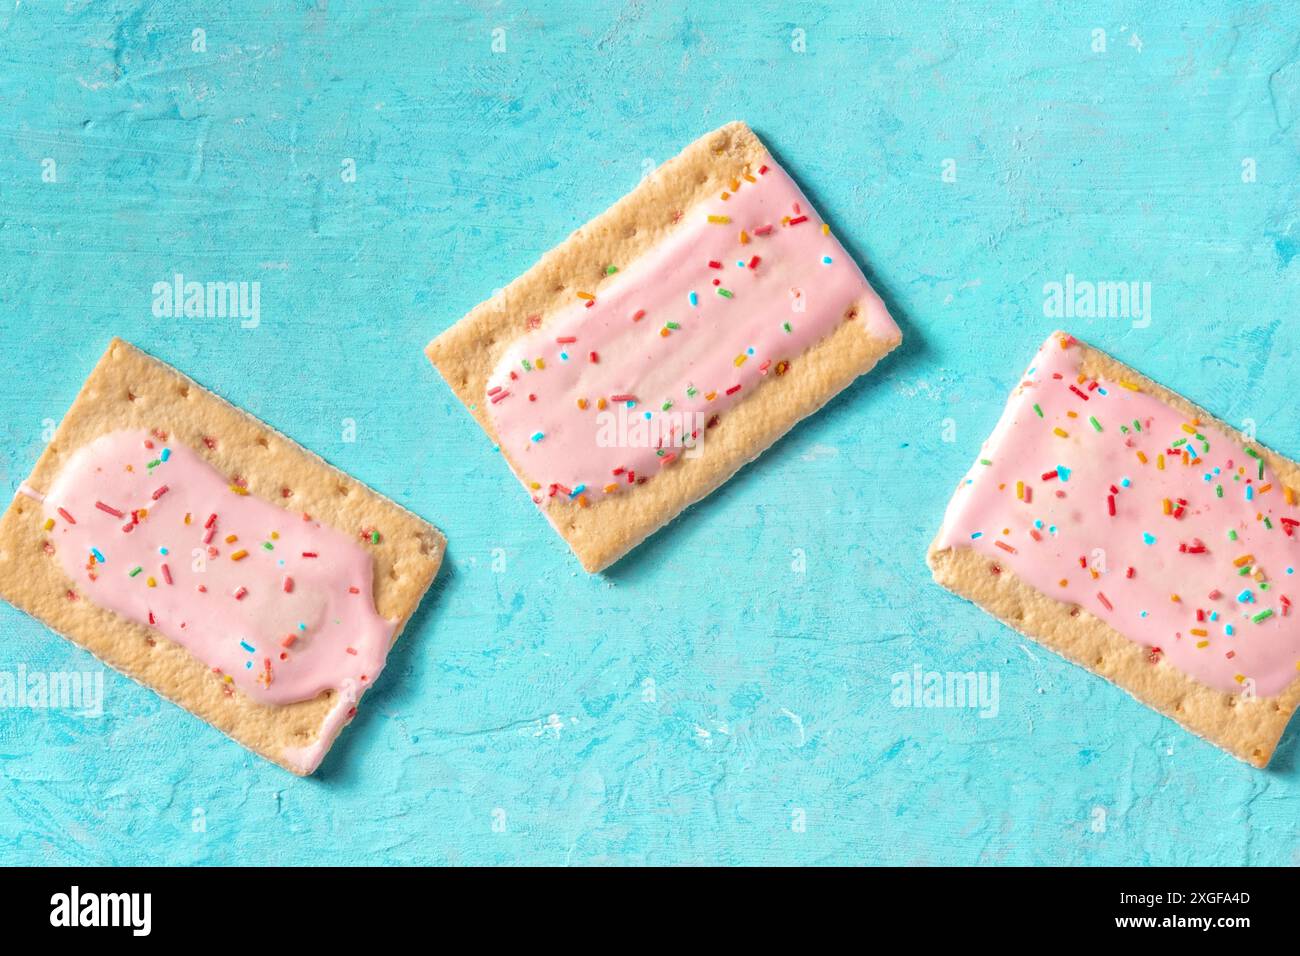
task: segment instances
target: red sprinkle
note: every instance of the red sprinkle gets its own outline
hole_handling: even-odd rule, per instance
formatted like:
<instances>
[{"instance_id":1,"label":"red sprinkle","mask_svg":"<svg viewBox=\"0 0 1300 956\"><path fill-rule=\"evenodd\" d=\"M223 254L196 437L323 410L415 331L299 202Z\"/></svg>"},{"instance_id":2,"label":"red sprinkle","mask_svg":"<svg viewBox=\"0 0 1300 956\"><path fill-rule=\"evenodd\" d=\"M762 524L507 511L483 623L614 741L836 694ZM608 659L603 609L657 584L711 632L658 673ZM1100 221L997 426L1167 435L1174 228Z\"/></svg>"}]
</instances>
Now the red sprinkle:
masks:
<instances>
[{"instance_id":1,"label":"red sprinkle","mask_svg":"<svg viewBox=\"0 0 1300 956\"><path fill-rule=\"evenodd\" d=\"M315 552L302 552L301 555L304 558L317 558L319 555Z\"/></svg>"},{"instance_id":2,"label":"red sprinkle","mask_svg":"<svg viewBox=\"0 0 1300 956\"><path fill-rule=\"evenodd\" d=\"M120 518L124 517L124 513L117 509L97 500L95 504L96 508L116 518Z\"/></svg>"},{"instance_id":3,"label":"red sprinkle","mask_svg":"<svg viewBox=\"0 0 1300 956\"><path fill-rule=\"evenodd\" d=\"M354 594L360 594L360 589L352 585L349 589L349 593Z\"/></svg>"},{"instance_id":4,"label":"red sprinkle","mask_svg":"<svg viewBox=\"0 0 1300 956\"><path fill-rule=\"evenodd\" d=\"M578 339L574 336L566 336L562 337L557 337L556 340L557 344L568 344L575 343Z\"/></svg>"},{"instance_id":5,"label":"red sprinkle","mask_svg":"<svg viewBox=\"0 0 1300 956\"><path fill-rule=\"evenodd\" d=\"M1103 593L1099 591L1097 595L1100 602L1108 611L1113 610L1113 607L1110 602Z\"/></svg>"},{"instance_id":6,"label":"red sprinkle","mask_svg":"<svg viewBox=\"0 0 1300 956\"><path fill-rule=\"evenodd\" d=\"M742 389L742 385L741 384L737 384L727 389L725 393L726 395L730 395Z\"/></svg>"},{"instance_id":7,"label":"red sprinkle","mask_svg":"<svg viewBox=\"0 0 1300 956\"><path fill-rule=\"evenodd\" d=\"M802 215L789 220L788 225L796 225L807 221L808 217L806 215Z\"/></svg>"},{"instance_id":8,"label":"red sprinkle","mask_svg":"<svg viewBox=\"0 0 1300 956\"><path fill-rule=\"evenodd\" d=\"M161 571L166 584L171 585L174 583L168 566L166 563L161 563Z\"/></svg>"},{"instance_id":9,"label":"red sprinkle","mask_svg":"<svg viewBox=\"0 0 1300 956\"><path fill-rule=\"evenodd\" d=\"M153 500L157 500L169 491L169 486L163 485L153 492L152 497Z\"/></svg>"},{"instance_id":10,"label":"red sprinkle","mask_svg":"<svg viewBox=\"0 0 1300 956\"><path fill-rule=\"evenodd\" d=\"M210 528L216 523L217 519L217 514L213 512L209 517L205 523L204 528Z\"/></svg>"},{"instance_id":11,"label":"red sprinkle","mask_svg":"<svg viewBox=\"0 0 1300 956\"><path fill-rule=\"evenodd\" d=\"M286 576L283 582L283 591L286 593L292 593L294 585L292 577Z\"/></svg>"},{"instance_id":12,"label":"red sprinkle","mask_svg":"<svg viewBox=\"0 0 1300 956\"><path fill-rule=\"evenodd\" d=\"M234 598L237 600L242 600L246 596L248 592L246 587L241 586L234 594Z\"/></svg>"},{"instance_id":13,"label":"red sprinkle","mask_svg":"<svg viewBox=\"0 0 1300 956\"><path fill-rule=\"evenodd\" d=\"M646 313L644 309L641 309L633 314L632 319L635 322L640 320L645 317Z\"/></svg>"},{"instance_id":14,"label":"red sprinkle","mask_svg":"<svg viewBox=\"0 0 1300 956\"><path fill-rule=\"evenodd\" d=\"M594 363L598 363L599 361L598 353L595 351L591 351L589 354L589 358L590 362Z\"/></svg>"},{"instance_id":15,"label":"red sprinkle","mask_svg":"<svg viewBox=\"0 0 1300 956\"><path fill-rule=\"evenodd\" d=\"M1115 495L1108 495L1108 511L1110 516L1115 516L1116 514Z\"/></svg>"},{"instance_id":16,"label":"red sprinkle","mask_svg":"<svg viewBox=\"0 0 1300 956\"><path fill-rule=\"evenodd\" d=\"M63 508L61 507L57 509L59 515L70 524L76 525L75 519Z\"/></svg>"}]
</instances>

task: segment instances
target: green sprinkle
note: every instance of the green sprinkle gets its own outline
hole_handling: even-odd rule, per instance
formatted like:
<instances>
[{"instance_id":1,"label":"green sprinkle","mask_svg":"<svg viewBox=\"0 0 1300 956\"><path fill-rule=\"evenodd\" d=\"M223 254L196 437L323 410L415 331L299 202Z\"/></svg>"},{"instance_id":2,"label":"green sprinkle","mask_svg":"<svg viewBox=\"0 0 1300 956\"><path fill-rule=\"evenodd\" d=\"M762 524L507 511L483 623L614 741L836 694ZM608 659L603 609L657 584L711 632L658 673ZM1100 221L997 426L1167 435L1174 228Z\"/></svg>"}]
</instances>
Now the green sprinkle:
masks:
<instances>
[{"instance_id":1,"label":"green sprinkle","mask_svg":"<svg viewBox=\"0 0 1300 956\"><path fill-rule=\"evenodd\" d=\"M1090 416L1089 420L1092 425L1097 432L1102 432L1102 427L1099 422L1094 416Z\"/></svg>"},{"instance_id":2,"label":"green sprinkle","mask_svg":"<svg viewBox=\"0 0 1300 956\"><path fill-rule=\"evenodd\" d=\"M688 386L686 390L687 397L694 397L697 393L697 389L693 386Z\"/></svg>"},{"instance_id":3,"label":"green sprinkle","mask_svg":"<svg viewBox=\"0 0 1300 956\"><path fill-rule=\"evenodd\" d=\"M1141 432L1142 428L1140 423L1136 418L1133 422L1134 427L1136 431Z\"/></svg>"},{"instance_id":4,"label":"green sprinkle","mask_svg":"<svg viewBox=\"0 0 1300 956\"><path fill-rule=\"evenodd\" d=\"M1263 518L1263 523L1268 530L1272 530L1272 526L1271 521L1268 517Z\"/></svg>"},{"instance_id":5,"label":"green sprinkle","mask_svg":"<svg viewBox=\"0 0 1300 956\"><path fill-rule=\"evenodd\" d=\"M521 362L523 368L527 371L531 371L532 367L531 362L527 359L523 359Z\"/></svg>"},{"instance_id":6,"label":"green sprinkle","mask_svg":"<svg viewBox=\"0 0 1300 956\"><path fill-rule=\"evenodd\" d=\"M732 292L724 288L719 287L716 293L725 298L729 299L734 297Z\"/></svg>"},{"instance_id":7,"label":"green sprinkle","mask_svg":"<svg viewBox=\"0 0 1300 956\"><path fill-rule=\"evenodd\" d=\"M269 542L263 542L263 549L270 551L274 549L273 543Z\"/></svg>"},{"instance_id":8,"label":"green sprinkle","mask_svg":"<svg viewBox=\"0 0 1300 956\"><path fill-rule=\"evenodd\" d=\"M1228 530L1228 536L1229 540L1236 541L1238 536L1235 530Z\"/></svg>"},{"instance_id":9,"label":"green sprinkle","mask_svg":"<svg viewBox=\"0 0 1300 956\"><path fill-rule=\"evenodd\" d=\"M1178 447L1186 443L1186 439L1180 438L1171 443L1171 447Z\"/></svg>"},{"instance_id":10,"label":"green sprinkle","mask_svg":"<svg viewBox=\"0 0 1300 956\"><path fill-rule=\"evenodd\" d=\"M1036 402L1032 407L1040 418L1043 418L1044 416L1040 406Z\"/></svg>"},{"instance_id":11,"label":"green sprinkle","mask_svg":"<svg viewBox=\"0 0 1300 956\"><path fill-rule=\"evenodd\" d=\"M661 405L661 410L666 412L673 406L673 402L671 400L667 400Z\"/></svg>"},{"instance_id":12,"label":"green sprinkle","mask_svg":"<svg viewBox=\"0 0 1300 956\"><path fill-rule=\"evenodd\" d=\"M979 459L979 464L986 466L991 466L992 461L987 459Z\"/></svg>"},{"instance_id":13,"label":"green sprinkle","mask_svg":"<svg viewBox=\"0 0 1300 956\"><path fill-rule=\"evenodd\" d=\"M1273 615L1272 609L1266 609L1259 612L1250 619L1255 623L1260 623Z\"/></svg>"},{"instance_id":14,"label":"green sprinkle","mask_svg":"<svg viewBox=\"0 0 1300 956\"><path fill-rule=\"evenodd\" d=\"M152 469L162 463L160 459L156 459L147 463L147 468Z\"/></svg>"},{"instance_id":15,"label":"green sprinkle","mask_svg":"<svg viewBox=\"0 0 1300 956\"><path fill-rule=\"evenodd\" d=\"M673 322L666 323L666 327L671 330L679 330L681 327L679 323Z\"/></svg>"},{"instance_id":16,"label":"green sprinkle","mask_svg":"<svg viewBox=\"0 0 1300 956\"><path fill-rule=\"evenodd\" d=\"M138 566L129 572L129 577L134 577L142 572L142 567Z\"/></svg>"},{"instance_id":17,"label":"green sprinkle","mask_svg":"<svg viewBox=\"0 0 1300 956\"><path fill-rule=\"evenodd\" d=\"M1216 486L1216 497L1222 498L1224 493L1223 486L1220 484Z\"/></svg>"},{"instance_id":18,"label":"green sprinkle","mask_svg":"<svg viewBox=\"0 0 1300 956\"><path fill-rule=\"evenodd\" d=\"M1246 453L1252 457L1260 460L1260 455L1253 449L1249 447L1246 447Z\"/></svg>"},{"instance_id":19,"label":"green sprinkle","mask_svg":"<svg viewBox=\"0 0 1300 956\"><path fill-rule=\"evenodd\" d=\"M618 267L611 264L607 266L606 271L606 275L612 275L618 272Z\"/></svg>"},{"instance_id":20,"label":"green sprinkle","mask_svg":"<svg viewBox=\"0 0 1300 956\"><path fill-rule=\"evenodd\" d=\"M378 530L372 530L371 537L371 543L377 545L380 541L380 536Z\"/></svg>"},{"instance_id":21,"label":"green sprinkle","mask_svg":"<svg viewBox=\"0 0 1300 956\"><path fill-rule=\"evenodd\" d=\"M783 330L788 334L792 332L792 328L790 322L784 322L783 325Z\"/></svg>"}]
</instances>

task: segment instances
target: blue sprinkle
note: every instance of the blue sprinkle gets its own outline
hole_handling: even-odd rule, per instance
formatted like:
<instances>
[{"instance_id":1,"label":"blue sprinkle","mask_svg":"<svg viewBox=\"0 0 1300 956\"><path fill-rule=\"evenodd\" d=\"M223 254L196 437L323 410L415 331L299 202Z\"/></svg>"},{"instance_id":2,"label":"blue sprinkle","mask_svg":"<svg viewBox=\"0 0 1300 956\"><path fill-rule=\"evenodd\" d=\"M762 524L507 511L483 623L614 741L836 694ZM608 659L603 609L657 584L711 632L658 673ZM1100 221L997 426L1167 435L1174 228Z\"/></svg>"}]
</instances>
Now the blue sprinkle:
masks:
<instances>
[{"instance_id":1,"label":"blue sprinkle","mask_svg":"<svg viewBox=\"0 0 1300 956\"><path fill-rule=\"evenodd\" d=\"M1057 531L1057 527L1055 525L1051 525L1048 530L1051 535L1056 535Z\"/></svg>"},{"instance_id":2,"label":"blue sprinkle","mask_svg":"<svg viewBox=\"0 0 1300 956\"><path fill-rule=\"evenodd\" d=\"M1057 472L1059 479L1063 482L1068 482L1072 470L1062 465L1057 465Z\"/></svg>"},{"instance_id":3,"label":"blue sprinkle","mask_svg":"<svg viewBox=\"0 0 1300 956\"><path fill-rule=\"evenodd\" d=\"M571 498L575 498L582 493L585 489L585 484L581 484L574 488L569 497Z\"/></svg>"},{"instance_id":4,"label":"blue sprinkle","mask_svg":"<svg viewBox=\"0 0 1300 956\"><path fill-rule=\"evenodd\" d=\"M161 453L160 458L162 462L168 461L171 455L170 448L164 448Z\"/></svg>"},{"instance_id":5,"label":"blue sprinkle","mask_svg":"<svg viewBox=\"0 0 1300 956\"><path fill-rule=\"evenodd\" d=\"M982 531L978 532L971 533L971 539L973 540L982 537L983 533Z\"/></svg>"},{"instance_id":6,"label":"blue sprinkle","mask_svg":"<svg viewBox=\"0 0 1300 956\"><path fill-rule=\"evenodd\" d=\"M1154 544L1156 541L1156 537L1149 533L1143 532L1143 540L1145 544L1150 545Z\"/></svg>"},{"instance_id":7,"label":"blue sprinkle","mask_svg":"<svg viewBox=\"0 0 1300 956\"><path fill-rule=\"evenodd\" d=\"M96 557L97 561L102 564L107 562L100 551L96 548L91 547L92 554Z\"/></svg>"},{"instance_id":8,"label":"blue sprinkle","mask_svg":"<svg viewBox=\"0 0 1300 956\"><path fill-rule=\"evenodd\" d=\"M1131 480L1127 477L1121 478L1121 486L1126 488L1131 486Z\"/></svg>"},{"instance_id":9,"label":"blue sprinkle","mask_svg":"<svg viewBox=\"0 0 1300 956\"><path fill-rule=\"evenodd\" d=\"M539 431L532 436L532 442L540 442L544 437L544 433Z\"/></svg>"},{"instance_id":10,"label":"blue sprinkle","mask_svg":"<svg viewBox=\"0 0 1300 956\"><path fill-rule=\"evenodd\" d=\"M1145 619L1148 615L1148 612L1144 610L1140 612L1140 616Z\"/></svg>"},{"instance_id":11,"label":"blue sprinkle","mask_svg":"<svg viewBox=\"0 0 1300 956\"><path fill-rule=\"evenodd\" d=\"M1252 592L1248 589L1243 589L1237 596L1236 600L1240 603L1254 603L1254 598Z\"/></svg>"},{"instance_id":12,"label":"blue sprinkle","mask_svg":"<svg viewBox=\"0 0 1300 956\"><path fill-rule=\"evenodd\" d=\"M567 361L569 357L567 352L561 351L560 356L561 360Z\"/></svg>"},{"instance_id":13,"label":"blue sprinkle","mask_svg":"<svg viewBox=\"0 0 1300 956\"><path fill-rule=\"evenodd\" d=\"M739 260L736 263L737 267L742 268L744 268L745 264L743 261Z\"/></svg>"},{"instance_id":14,"label":"blue sprinkle","mask_svg":"<svg viewBox=\"0 0 1300 956\"><path fill-rule=\"evenodd\" d=\"M1108 395L1108 391L1103 387L1099 386L1097 390L1100 395L1104 396Z\"/></svg>"},{"instance_id":15,"label":"blue sprinkle","mask_svg":"<svg viewBox=\"0 0 1300 956\"><path fill-rule=\"evenodd\" d=\"M651 412L647 410L644 414L645 421L646 420L650 420L652 416Z\"/></svg>"},{"instance_id":16,"label":"blue sprinkle","mask_svg":"<svg viewBox=\"0 0 1300 956\"><path fill-rule=\"evenodd\" d=\"M301 631L305 631L306 627L305 623L299 621L298 628Z\"/></svg>"},{"instance_id":17,"label":"blue sprinkle","mask_svg":"<svg viewBox=\"0 0 1300 956\"><path fill-rule=\"evenodd\" d=\"M822 256L822 263L825 265L829 265L833 262L830 256Z\"/></svg>"},{"instance_id":18,"label":"blue sprinkle","mask_svg":"<svg viewBox=\"0 0 1300 956\"><path fill-rule=\"evenodd\" d=\"M255 653L255 648L246 641L241 640L239 645L249 653Z\"/></svg>"},{"instance_id":19,"label":"blue sprinkle","mask_svg":"<svg viewBox=\"0 0 1300 956\"><path fill-rule=\"evenodd\" d=\"M1225 624L1225 634L1228 636L1232 636L1234 633L1234 628L1232 624Z\"/></svg>"},{"instance_id":20,"label":"blue sprinkle","mask_svg":"<svg viewBox=\"0 0 1300 956\"><path fill-rule=\"evenodd\" d=\"M159 553L164 556L168 554L169 550L165 547L159 547Z\"/></svg>"},{"instance_id":21,"label":"blue sprinkle","mask_svg":"<svg viewBox=\"0 0 1300 956\"><path fill-rule=\"evenodd\" d=\"M688 298L689 302L692 307L696 307L698 304L698 294L694 291L690 291Z\"/></svg>"},{"instance_id":22,"label":"blue sprinkle","mask_svg":"<svg viewBox=\"0 0 1300 956\"><path fill-rule=\"evenodd\" d=\"M1254 493L1254 489L1253 485L1247 484L1245 491L1245 498L1247 502L1253 500Z\"/></svg>"},{"instance_id":23,"label":"blue sprinkle","mask_svg":"<svg viewBox=\"0 0 1300 956\"><path fill-rule=\"evenodd\" d=\"M1289 575L1294 574L1294 568L1292 567L1288 567L1285 572Z\"/></svg>"},{"instance_id":24,"label":"blue sprinkle","mask_svg":"<svg viewBox=\"0 0 1300 956\"><path fill-rule=\"evenodd\" d=\"M1034 523L1036 529L1042 529L1043 523L1041 519L1037 519Z\"/></svg>"}]
</instances>

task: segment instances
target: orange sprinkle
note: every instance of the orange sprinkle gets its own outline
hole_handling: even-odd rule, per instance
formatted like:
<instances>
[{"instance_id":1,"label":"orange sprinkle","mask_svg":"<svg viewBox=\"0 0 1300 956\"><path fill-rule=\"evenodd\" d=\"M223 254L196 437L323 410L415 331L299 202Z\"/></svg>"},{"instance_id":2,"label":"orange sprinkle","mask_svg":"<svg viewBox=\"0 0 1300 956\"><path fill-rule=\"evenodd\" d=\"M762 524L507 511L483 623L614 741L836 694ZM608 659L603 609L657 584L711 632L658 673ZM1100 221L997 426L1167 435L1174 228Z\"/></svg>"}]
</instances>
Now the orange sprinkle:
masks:
<instances>
[{"instance_id":1,"label":"orange sprinkle","mask_svg":"<svg viewBox=\"0 0 1300 956\"><path fill-rule=\"evenodd\" d=\"M577 401L577 407L582 410L586 410L589 404L587 398L578 398Z\"/></svg>"},{"instance_id":2,"label":"orange sprinkle","mask_svg":"<svg viewBox=\"0 0 1300 956\"><path fill-rule=\"evenodd\" d=\"M1254 559L1253 554L1247 554L1240 556L1233 561L1234 566L1239 568L1253 563Z\"/></svg>"},{"instance_id":3,"label":"orange sprinkle","mask_svg":"<svg viewBox=\"0 0 1300 956\"><path fill-rule=\"evenodd\" d=\"M742 230L739 234L739 241L741 245L747 245L750 241L749 237L746 231Z\"/></svg>"},{"instance_id":4,"label":"orange sprinkle","mask_svg":"<svg viewBox=\"0 0 1300 956\"><path fill-rule=\"evenodd\" d=\"M1170 595L1171 601L1175 603L1181 603L1181 597L1176 593Z\"/></svg>"},{"instance_id":5,"label":"orange sprinkle","mask_svg":"<svg viewBox=\"0 0 1300 956\"><path fill-rule=\"evenodd\" d=\"M1200 637L1206 637L1208 633L1205 629L1198 628L1194 628L1189 631L1192 635Z\"/></svg>"},{"instance_id":6,"label":"orange sprinkle","mask_svg":"<svg viewBox=\"0 0 1300 956\"><path fill-rule=\"evenodd\" d=\"M608 494L617 491L618 487L617 483L611 483L604 486L604 492Z\"/></svg>"},{"instance_id":7,"label":"orange sprinkle","mask_svg":"<svg viewBox=\"0 0 1300 956\"><path fill-rule=\"evenodd\" d=\"M244 549L240 549L231 555L231 560L236 561L241 560L247 556L248 552Z\"/></svg>"},{"instance_id":8,"label":"orange sprinkle","mask_svg":"<svg viewBox=\"0 0 1300 956\"><path fill-rule=\"evenodd\" d=\"M1136 454L1140 462L1144 464L1148 463L1148 459L1143 452L1139 450Z\"/></svg>"},{"instance_id":9,"label":"orange sprinkle","mask_svg":"<svg viewBox=\"0 0 1300 956\"><path fill-rule=\"evenodd\" d=\"M578 298L585 300L595 300L595 295L587 292L579 291L576 294Z\"/></svg>"}]
</instances>

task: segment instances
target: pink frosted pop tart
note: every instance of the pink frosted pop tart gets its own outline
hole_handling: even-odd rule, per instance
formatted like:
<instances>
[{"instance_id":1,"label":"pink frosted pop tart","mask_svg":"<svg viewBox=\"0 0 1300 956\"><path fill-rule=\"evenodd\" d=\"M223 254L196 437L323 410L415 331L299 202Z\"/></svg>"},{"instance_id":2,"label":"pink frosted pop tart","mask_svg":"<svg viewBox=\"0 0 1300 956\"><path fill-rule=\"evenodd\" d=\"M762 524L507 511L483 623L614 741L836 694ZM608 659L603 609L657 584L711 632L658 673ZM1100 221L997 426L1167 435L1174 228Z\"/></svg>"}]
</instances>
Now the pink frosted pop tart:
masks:
<instances>
[{"instance_id":1,"label":"pink frosted pop tart","mask_svg":"<svg viewBox=\"0 0 1300 956\"><path fill-rule=\"evenodd\" d=\"M1014 628L1120 687L1200 736L1256 767L1266 766L1300 698L1300 587L1297 583L1300 467L1096 349L1058 331L1042 346L1016 388L996 428L952 499L927 558L936 580Z\"/></svg>"},{"instance_id":2,"label":"pink frosted pop tart","mask_svg":"<svg viewBox=\"0 0 1300 956\"><path fill-rule=\"evenodd\" d=\"M92 373L32 472L0 520L0 596L127 675L207 721L243 745L299 775L313 772L384 667L388 651L437 573L445 541L436 529L152 357L115 338Z\"/></svg>"},{"instance_id":3,"label":"pink frosted pop tart","mask_svg":"<svg viewBox=\"0 0 1300 956\"><path fill-rule=\"evenodd\" d=\"M732 123L701 138L641 182L632 192L545 255L536 265L429 344L427 356L501 451L528 494L590 572L600 571L724 481L901 343L901 333L859 268L793 181L743 123Z\"/></svg>"}]
</instances>

